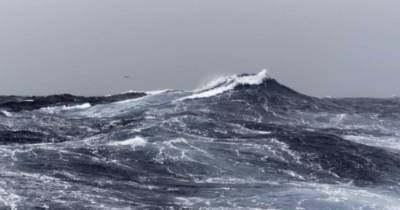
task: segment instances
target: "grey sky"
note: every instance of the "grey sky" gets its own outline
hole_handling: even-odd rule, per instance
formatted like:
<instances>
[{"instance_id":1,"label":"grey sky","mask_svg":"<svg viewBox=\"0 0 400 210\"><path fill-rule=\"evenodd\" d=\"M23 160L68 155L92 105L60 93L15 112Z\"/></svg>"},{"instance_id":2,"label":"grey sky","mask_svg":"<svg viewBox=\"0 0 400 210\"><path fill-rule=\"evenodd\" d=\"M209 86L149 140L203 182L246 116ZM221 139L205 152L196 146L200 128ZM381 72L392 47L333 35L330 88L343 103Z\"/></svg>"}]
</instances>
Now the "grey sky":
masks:
<instances>
[{"instance_id":1,"label":"grey sky","mask_svg":"<svg viewBox=\"0 0 400 210\"><path fill-rule=\"evenodd\" d=\"M157 0L0 0L0 94L46 94L67 92L86 95L101 95L133 89L142 90L171 88L178 89L192 89L203 81L223 73L256 72L266 67L274 77L297 90L313 95L352 96L384 96L400 95L400 0L336 0L332 1L310 0Z\"/></svg>"}]
</instances>

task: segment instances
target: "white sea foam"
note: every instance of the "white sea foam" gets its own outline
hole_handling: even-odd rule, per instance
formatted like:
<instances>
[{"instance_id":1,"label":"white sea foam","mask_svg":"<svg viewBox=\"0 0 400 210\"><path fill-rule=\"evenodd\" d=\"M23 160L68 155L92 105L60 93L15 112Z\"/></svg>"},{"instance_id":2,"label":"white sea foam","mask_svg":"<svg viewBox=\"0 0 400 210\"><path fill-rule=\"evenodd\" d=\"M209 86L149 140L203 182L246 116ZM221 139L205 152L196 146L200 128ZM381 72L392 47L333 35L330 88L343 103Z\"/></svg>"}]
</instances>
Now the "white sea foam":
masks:
<instances>
[{"instance_id":1,"label":"white sea foam","mask_svg":"<svg viewBox=\"0 0 400 210\"><path fill-rule=\"evenodd\" d=\"M380 191L376 189L357 188L349 184L342 184L336 185L313 183L297 183L292 191L295 192L310 196L310 198L304 198L304 200L313 200L312 195L317 196L317 200L326 204L327 205L331 205L340 204L353 207L350 209L374 209L397 210L400 204L400 200L394 195L389 194L388 192Z\"/></svg>"},{"instance_id":2,"label":"white sea foam","mask_svg":"<svg viewBox=\"0 0 400 210\"><path fill-rule=\"evenodd\" d=\"M146 91L144 92L148 95L157 95L171 91L173 90L169 89L162 89L164 90L158 90Z\"/></svg>"},{"instance_id":3,"label":"white sea foam","mask_svg":"<svg viewBox=\"0 0 400 210\"><path fill-rule=\"evenodd\" d=\"M10 192L10 190L9 189L5 189L2 187L0 187L0 206L4 205L8 207L9 209L13 210L17 210L17 204L21 201L21 197L14 193Z\"/></svg>"},{"instance_id":4,"label":"white sea foam","mask_svg":"<svg viewBox=\"0 0 400 210\"><path fill-rule=\"evenodd\" d=\"M133 93L145 93L147 95L156 95L171 91L174 91L171 89L160 89L162 90L157 90L141 91L130 90L123 92L122 93L122 94ZM105 95L109 97L109 96L113 96L111 95Z\"/></svg>"},{"instance_id":5,"label":"white sea foam","mask_svg":"<svg viewBox=\"0 0 400 210\"><path fill-rule=\"evenodd\" d=\"M273 133L269 131L265 131L253 130L256 132L260 134L264 134L264 135L268 134L272 134Z\"/></svg>"},{"instance_id":6,"label":"white sea foam","mask_svg":"<svg viewBox=\"0 0 400 210\"><path fill-rule=\"evenodd\" d=\"M67 110L80 109L86 109L91 107L91 104L89 103L84 103L84 104L73 106L63 106L63 110Z\"/></svg>"},{"instance_id":7,"label":"white sea foam","mask_svg":"<svg viewBox=\"0 0 400 210\"><path fill-rule=\"evenodd\" d=\"M400 150L400 138L397 136L387 136L377 137L370 135L344 135L343 138L354 142L371 146L386 148L397 149L395 150Z\"/></svg>"},{"instance_id":8,"label":"white sea foam","mask_svg":"<svg viewBox=\"0 0 400 210\"><path fill-rule=\"evenodd\" d=\"M240 76L236 75L227 77L224 77L218 78L212 81L203 87L194 91L194 94L180 99L180 100L200 98L204 98L214 96L225 92L234 89L236 86L245 84L250 85L256 85L261 84L267 77L268 79L268 74L267 70L263 70L257 74L251 75L244 75Z\"/></svg>"},{"instance_id":9,"label":"white sea foam","mask_svg":"<svg viewBox=\"0 0 400 210\"><path fill-rule=\"evenodd\" d=\"M136 138L129 139L122 141L117 141L109 143L109 145L114 146L131 146L133 148L141 146L145 146L147 144L147 140L142 137L138 136L134 137Z\"/></svg>"},{"instance_id":10,"label":"white sea foam","mask_svg":"<svg viewBox=\"0 0 400 210\"><path fill-rule=\"evenodd\" d=\"M12 117L13 116L12 113L9 112L5 110L1 110L1 114L2 113L7 117Z\"/></svg>"},{"instance_id":11,"label":"white sea foam","mask_svg":"<svg viewBox=\"0 0 400 210\"><path fill-rule=\"evenodd\" d=\"M86 103L82 104L73 106L69 106L63 105L65 106L59 106L51 107L41 108L40 111L42 111L50 113L56 113L61 111L78 110L87 109L93 106L89 103Z\"/></svg>"}]
</instances>

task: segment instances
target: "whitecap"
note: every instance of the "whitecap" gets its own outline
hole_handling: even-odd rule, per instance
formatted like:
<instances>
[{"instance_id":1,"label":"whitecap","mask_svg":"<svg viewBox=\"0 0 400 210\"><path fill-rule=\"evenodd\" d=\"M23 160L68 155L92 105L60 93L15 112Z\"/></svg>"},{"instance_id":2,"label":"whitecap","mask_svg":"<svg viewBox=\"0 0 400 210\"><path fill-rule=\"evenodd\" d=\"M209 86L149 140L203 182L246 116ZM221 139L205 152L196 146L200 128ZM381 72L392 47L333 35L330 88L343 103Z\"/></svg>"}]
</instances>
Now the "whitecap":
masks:
<instances>
[{"instance_id":1,"label":"whitecap","mask_svg":"<svg viewBox=\"0 0 400 210\"><path fill-rule=\"evenodd\" d=\"M384 148L388 148L393 149L400 150L400 138L397 136L385 136L377 137L370 135L343 135L342 137L347 140L361 144L377 147Z\"/></svg>"},{"instance_id":2,"label":"whitecap","mask_svg":"<svg viewBox=\"0 0 400 210\"><path fill-rule=\"evenodd\" d=\"M145 146L147 144L147 140L142 137L138 136L136 136L136 137L122 141L117 141L109 143L110 146L131 146L133 148L141 146Z\"/></svg>"},{"instance_id":3,"label":"whitecap","mask_svg":"<svg viewBox=\"0 0 400 210\"><path fill-rule=\"evenodd\" d=\"M160 89L162 90L157 90L141 91L130 90L123 92L122 93L122 94L137 93L139 94L144 93L147 95L157 95L171 91L174 91L171 89ZM106 95L106 97L113 96L111 95Z\"/></svg>"},{"instance_id":4,"label":"whitecap","mask_svg":"<svg viewBox=\"0 0 400 210\"><path fill-rule=\"evenodd\" d=\"M1 113L5 115L7 117L12 117L13 116L12 113L9 112L5 110L1 110Z\"/></svg>"},{"instance_id":5,"label":"whitecap","mask_svg":"<svg viewBox=\"0 0 400 210\"><path fill-rule=\"evenodd\" d=\"M145 91L145 94L150 95L157 95L162 94L173 90L169 89L164 89L162 90L157 90Z\"/></svg>"},{"instance_id":6,"label":"whitecap","mask_svg":"<svg viewBox=\"0 0 400 210\"><path fill-rule=\"evenodd\" d=\"M87 109L93 106L89 103L85 103L83 104L71 106L67 106L65 105L61 106L49 107L41 108L40 111L42 111L53 114L59 112L63 111L78 110Z\"/></svg>"},{"instance_id":7,"label":"whitecap","mask_svg":"<svg viewBox=\"0 0 400 210\"><path fill-rule=\"evenodd\" d=\"M230 90L234 89L236 86L241 85L258 85L262 83L267 77L268 79L268 74L267 70L263 70L257 74L249 75L237 75L226 77L217 78L206 85L202 88L195 90L193 94L189 96L179 99L180 100L192 99L199 98L205 98L221 94Z\"/></svg>"},{"instance_id":8,"label":"whitecap","mask_svg":"<svg viewBox=\"0 0 400 210\"><path fill-rule=\"evenodd\" d=\"M255 130L255 132L257 132L259 134L267 135L268 134L272 134L272 132L270 131L265 131Z\"/></svg>"}]
</instances>

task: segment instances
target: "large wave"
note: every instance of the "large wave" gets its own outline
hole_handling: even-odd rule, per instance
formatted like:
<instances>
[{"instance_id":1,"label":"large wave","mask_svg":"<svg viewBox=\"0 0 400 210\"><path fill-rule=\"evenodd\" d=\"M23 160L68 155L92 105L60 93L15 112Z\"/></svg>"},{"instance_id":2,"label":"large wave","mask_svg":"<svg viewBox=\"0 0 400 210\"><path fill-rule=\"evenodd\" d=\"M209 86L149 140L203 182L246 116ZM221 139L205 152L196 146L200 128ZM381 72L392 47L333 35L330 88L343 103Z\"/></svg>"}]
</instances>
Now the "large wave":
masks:
<instances>
[{"instance_id":1,"label":"large wave","mask_svg":"<svg viewBox=\"0 0 400 210\"><path fill-rule=\"evenodd\" d=\"M400 129L400 102L397 98L385 99L355 98L316 98L299 93L281 84L263 71L257 74L244 74L220 78L201 88L191 91L169 90L143 93L132 91L117 95L101 97L85 97L66 95L35 97L0 96L0 209L202 209L387 209L398 209L400 205Z\"/></svg>"}]
</instances>

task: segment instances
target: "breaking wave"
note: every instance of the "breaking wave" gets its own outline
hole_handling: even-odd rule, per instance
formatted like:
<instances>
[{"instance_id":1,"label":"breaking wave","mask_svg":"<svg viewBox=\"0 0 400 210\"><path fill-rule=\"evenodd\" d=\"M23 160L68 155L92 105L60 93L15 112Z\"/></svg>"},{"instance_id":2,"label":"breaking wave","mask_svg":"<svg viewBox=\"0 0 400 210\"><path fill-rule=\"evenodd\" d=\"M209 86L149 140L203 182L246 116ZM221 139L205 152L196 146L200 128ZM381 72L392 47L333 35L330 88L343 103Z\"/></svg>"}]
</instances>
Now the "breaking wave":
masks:
<instances>
[{"instance_id":1,"label":"breaking wave","mask_svg":"<svg viewBox=\"0 0 400 210\"><path fill-rule=\"evenodd\" d=\"M224 93L235 88L236 86L241 85L257 85L261 84L264 80L268 78L267 70L262 70L261 72L255 75L239 75L241 76L235 75L233 76L216 78L216 79L207 84L203 87L199 89L194 91L194 94L185 97L179 100L202 98L209 97Z\"/></svg>"}]
</instances>

